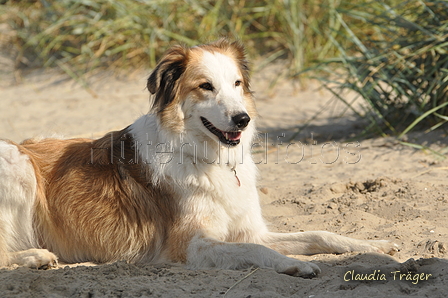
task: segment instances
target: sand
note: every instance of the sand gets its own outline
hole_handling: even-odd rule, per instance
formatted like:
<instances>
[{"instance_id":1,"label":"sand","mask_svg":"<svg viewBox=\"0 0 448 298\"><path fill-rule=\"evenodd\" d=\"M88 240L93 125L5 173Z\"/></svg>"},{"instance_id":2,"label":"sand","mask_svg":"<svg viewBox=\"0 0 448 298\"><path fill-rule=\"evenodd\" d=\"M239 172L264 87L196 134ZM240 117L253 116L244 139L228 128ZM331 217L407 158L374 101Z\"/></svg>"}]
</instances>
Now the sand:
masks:
<instances>
[{"instance_id":1,"label":"sand","mask_svg":"<svg viewBox=\"0 0 448 298\"><path fill-rule=\"evenodd\" d=\"M180 264L135 265L124 262L102 265L88 264L60 264L59 269L39 270L23 268L0 269L0 297L333 297L445 297L448 293L447 259L448 227L447 219L448 199L447 184L448 162L429 150L422 151L401 144L392 138L382 138L350 140L361 132L365 123L344 110L344 106L311 83L307 90L301 90L292 81L281 81L272 89L266 88L276 75L275 70L254 75L253 86L260 116L258 120L259 144L254 149L260 172L259 186L264 215L272 231L292 231L325 230L360 239L388 239L400 245L402 250L393 256L369 253L330 254L292 257L317 263L323 272L315 279L302 279L279 274L269 269L250 268L238 271L224 270L188 270ZM97 137L108 131L125 127L138 117L148 111L149 105L145 82L149 71L137 71L131 75L114 76L105 72L89 79L90 89L85 89L76 82L57 72L38 70L24 76L20 84L3 74L0 86L0 136L17 141L36 136ZM446 153L446 136L441 130L430 134L414 133L407 136L407 140ZM318 116L308 122L317 112ZM299 130L307 122L306 128Z\"/></svg>"}]
</instances>

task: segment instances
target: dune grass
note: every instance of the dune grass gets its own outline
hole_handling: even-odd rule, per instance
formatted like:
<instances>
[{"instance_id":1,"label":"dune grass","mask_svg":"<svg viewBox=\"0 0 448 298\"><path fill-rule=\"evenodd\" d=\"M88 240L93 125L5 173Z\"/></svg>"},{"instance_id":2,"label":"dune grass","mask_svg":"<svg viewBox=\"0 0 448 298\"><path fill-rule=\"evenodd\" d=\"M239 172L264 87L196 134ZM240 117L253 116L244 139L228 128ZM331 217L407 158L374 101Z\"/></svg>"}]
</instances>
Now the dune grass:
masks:
<instances>
[{"instance_id":1,"label":"dune grass","mask_svg":"<svg viewBox=\"0 0 448 298\"><path fill-rule=\"evenodd\" d=\"M288 60L283 76L301 77L304 69L313 70L308 76L315 77L360 116L370 120L366 131L384 135L391 134L401 137L412 129L422 124L429 125L430 129L443 128L448 120L447 78L448 60L448 5L446 1L398 0L379 1L365 0L356 1L344 0L219 0L213 1L191 0L42 0L6 1L0 3L0 23L7 23L12 33L8 40L9 50L15 53L16 69L40 67L58 67L77 80L104 68L130 69L154 67L157 60L170 45L181 42L189 46L210 41L223 36L240 39L246 46L250 58L258 61L254 68L260 68L278 59ZM364 101L363 110L358 110L340 94L346 89L357 92Z\"/></svg>"},{"instance_id":2,"label":"dune grass","mask_svg":"<svg viewBox=\"0 0 448 298\"><path fill-rule=\"evenodd\" d=\"M101 67L134 67L138 66L153 67L160 56L171 44L180 42L189 45L207 42L223 36L241 39L246 45L250 56L254 58L263 57L263 62L268 63L280 57L291 61L290 73L297 72L317 59L321 59L335 54L335 48L323 32L334 25L335 19L328 11L339 5L339 0L259 0L255 1L241 0L224 1L178 0L63 0L54 1L36 0L34 1L6 1L5 5L0 5L0 21L8 23L15 33L13 43L17 51L17 67L65 66L76 72L86 72Z\"/></svg>"},{"instance_id":3,"label":"dune grass","mask_svg":"<svg viewBox=\"0 0 448 298\"><path fill-rule=\"evenodd\" d=\"M341 24L341 30L337 33L340 39L343 35L353 47L345 48L338 40L333 39L334 44L338 47L340 56L335 59L329 59L318 67L330 73L324 80L324 86L346 103L353 110L357 110L342 98L340 90L353 90L362 97L364 110L357 113L371 121L366 131L383 135L392 134L402 139L408 132L417 127L433 130L441 127L445 129L448 121L448 1L403 1L392 3L371 1L354 5L348 9L338 9L337 14ZM368 25L371 30L363 32L354 32L351 20L356 20ZM342 69L335 80L334 69Z\"/></svg>"}]
</instances>

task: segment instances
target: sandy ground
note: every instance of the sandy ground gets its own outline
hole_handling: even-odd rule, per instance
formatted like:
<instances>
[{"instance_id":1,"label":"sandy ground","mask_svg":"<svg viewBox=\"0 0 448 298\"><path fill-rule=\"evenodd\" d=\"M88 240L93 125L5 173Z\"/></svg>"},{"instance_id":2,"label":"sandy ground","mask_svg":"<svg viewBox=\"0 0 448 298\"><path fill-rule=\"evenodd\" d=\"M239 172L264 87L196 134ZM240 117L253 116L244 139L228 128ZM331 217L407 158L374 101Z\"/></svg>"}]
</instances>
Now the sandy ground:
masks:
<instances>
[{"instance_id":1,"label":"sandy ground","mask_svg":"<svg viewBox=\"0 0 448 298\"><path fill-rule=\"evenodd\" d=\"M75 266L61 264L57 270L0 269L0 297L359 297L445 297L448 293L447 257L448 229L448 201L447 182L448 160L443 160L429 151L422 151L401 145L392 139L385 138L349 140L360 133L365 123L346 113L341 116L344 107L325 93L312 88L301 92L290 82L281 82L272 90L265 88L276 72L263 72L255 77L253 85L260 115L258 122L260 132L259 145L254 148L255 160L259 162L260 175L259 186L264 215L273 231L286 231L325 230L360 239L389 239L400 245L402 250L394 256L359 253L336 255L295 256L300 259L315 262L322 270L322 275L313 279L303 279L277 274L273 270L251 268L239 271L217 270L190 271L178 264L145 265L137 266L123 262L104 265L82 264ZM10 77L3 77L0 89L0 136L17 141L38 135L91 136L96 137L107 131L124 127L148 110L148 95L145 88L146 71L124 76L98 75L90 80L91 89L87 90L63 75L45 71L37 71L24 77L21 85L14 84ZM446 136L441 131L430 134L416 133L408 136L408 140L446 153ZM371 278L367 281L355 280L360 273ZM317 112L319 117L307 123ZM299 131L306 122L308 127Z\"/></svg>"}]
</instances>

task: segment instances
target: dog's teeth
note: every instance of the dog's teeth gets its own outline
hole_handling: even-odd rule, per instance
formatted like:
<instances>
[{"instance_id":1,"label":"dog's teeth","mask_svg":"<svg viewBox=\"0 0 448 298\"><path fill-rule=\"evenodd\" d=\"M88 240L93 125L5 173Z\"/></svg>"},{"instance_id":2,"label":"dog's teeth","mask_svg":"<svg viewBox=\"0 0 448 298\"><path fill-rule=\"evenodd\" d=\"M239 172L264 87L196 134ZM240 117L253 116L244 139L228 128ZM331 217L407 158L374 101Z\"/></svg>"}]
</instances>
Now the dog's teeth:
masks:
<instances>
[{"instance_id":1,"label":"dog's teeth","mask_svg":"<svg viewBox=\"0 0 448 298\"><path fill-rule=\"evenodd\" d=\"M228 139L229 139L227 131L225 134L225 138Z\"/></svg>"}]
</instances>

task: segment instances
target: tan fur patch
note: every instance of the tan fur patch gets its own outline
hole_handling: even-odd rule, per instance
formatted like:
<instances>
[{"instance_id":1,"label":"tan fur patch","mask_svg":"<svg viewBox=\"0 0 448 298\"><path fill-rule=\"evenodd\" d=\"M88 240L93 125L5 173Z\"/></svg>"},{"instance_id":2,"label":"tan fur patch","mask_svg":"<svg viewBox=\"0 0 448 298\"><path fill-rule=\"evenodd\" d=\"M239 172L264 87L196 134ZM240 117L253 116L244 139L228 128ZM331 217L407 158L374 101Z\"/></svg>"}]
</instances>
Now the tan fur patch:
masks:
<instances>
[{"instance_id":1,"label":"tan fur patch","mask_svg":"<svg viewBox=\"0 0 448 298\"><path fill-rule=\"evenodd\" d=\"M125 259L132 261L151 260L157 258L164 247L177 213L176 197L171 190L163 187L151 185L151 179L143 168L139 160L135 160L135 153L132 148L132 140L125 130L109 134L98 140L93 141L85 139L63 140L48 139L35 143L30 143L20 146L21 151L29 155L36 170L39 190L36 206L36 227L42 246L54 252L63 260L67 262L91 261L107 262Z\"/></svg>"}]
</instances>

